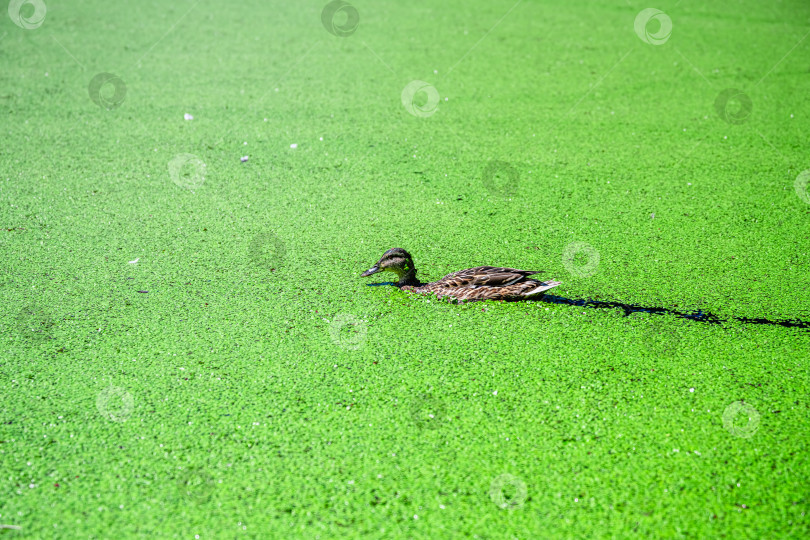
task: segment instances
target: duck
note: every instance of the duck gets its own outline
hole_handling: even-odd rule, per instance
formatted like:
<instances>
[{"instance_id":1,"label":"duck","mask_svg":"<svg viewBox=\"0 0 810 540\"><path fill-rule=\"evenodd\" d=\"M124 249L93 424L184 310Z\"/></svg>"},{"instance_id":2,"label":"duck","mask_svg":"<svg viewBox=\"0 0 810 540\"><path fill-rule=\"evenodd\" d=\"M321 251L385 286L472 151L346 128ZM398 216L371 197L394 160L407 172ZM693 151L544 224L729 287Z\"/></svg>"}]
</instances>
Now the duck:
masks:
<instances>
[{"instance_id":1,"label":"duck","mask_svg":"<svg viewBox=\"0 0 810 540\"><path fill-rule=\"evenodd\" d=\"M504 267L482 266L471 268L448 274L438 281L423 283L416 278L417 271L409 252L401 248L392 248L385 252L378 262L359 276L366 277L385 271L396 273L398 280L395 286L406 292L425 295L434 295L440 298L448 297L458 301L502 300L509 301L541 298L548 290L563 284L558 281L540 281L529 277L543 272L541 271L530 271Z\"/></svg>"}]
</instances>

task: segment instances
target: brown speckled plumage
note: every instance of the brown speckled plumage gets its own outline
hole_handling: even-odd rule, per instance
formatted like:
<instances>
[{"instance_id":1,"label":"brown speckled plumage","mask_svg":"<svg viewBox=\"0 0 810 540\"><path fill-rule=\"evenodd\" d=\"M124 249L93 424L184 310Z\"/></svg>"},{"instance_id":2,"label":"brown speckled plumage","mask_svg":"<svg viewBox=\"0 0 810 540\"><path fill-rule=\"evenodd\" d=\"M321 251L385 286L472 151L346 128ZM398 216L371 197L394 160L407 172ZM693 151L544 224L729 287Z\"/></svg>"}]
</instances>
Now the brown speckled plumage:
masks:
<instances>
[{"instance_id":1,"label":"brown speckled plumage","mask_svg":"<svg viewBox=\"0 0 810 540\"><path fill-rule=\"evenodd\" d=\"M410 254L406 250L399 248L394 248L387 251L375 265L360 276L365 277L384 271L392 271L400 278L396 285L402 290L419 294L434 294L440 297L451 297L461 301L486 300L518 300L542 296L545 291L561 284L557 281L541 281L528 277L541 272L502 267L483 266L472 268L449 274L437 281L423 284L416 277L416 270Z\"/></svg>"}]
</instances>

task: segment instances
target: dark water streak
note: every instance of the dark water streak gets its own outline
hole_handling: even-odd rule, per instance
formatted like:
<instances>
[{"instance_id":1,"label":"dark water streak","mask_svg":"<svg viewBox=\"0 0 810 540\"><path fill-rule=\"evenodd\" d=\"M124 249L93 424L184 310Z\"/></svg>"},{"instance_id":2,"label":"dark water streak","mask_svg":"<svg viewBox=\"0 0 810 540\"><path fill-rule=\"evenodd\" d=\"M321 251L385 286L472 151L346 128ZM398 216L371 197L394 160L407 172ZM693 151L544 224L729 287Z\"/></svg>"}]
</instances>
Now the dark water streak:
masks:
<instances>
[{"instance_id":1,"label":"dark water streak","mask_svg":"<svg viewBox=\"0 0 810 540\"><path fill-rule=\"evenodd\" d=\"M612 301L607 301L576 299L571 299L548 294L536 300L549 303L564 304L592 308L618 308L623 310L625 316L640 312L659 315L668 314L693 321L714 324L720 324L731 320L749 324L769 325L796 328L810 328L810 321L805 321L798 319L780 319L754 318L733 316L729 319L723 319L716 315L702 310L687 312L662 307L648 306Z\"/></svg>"}]
</instances>

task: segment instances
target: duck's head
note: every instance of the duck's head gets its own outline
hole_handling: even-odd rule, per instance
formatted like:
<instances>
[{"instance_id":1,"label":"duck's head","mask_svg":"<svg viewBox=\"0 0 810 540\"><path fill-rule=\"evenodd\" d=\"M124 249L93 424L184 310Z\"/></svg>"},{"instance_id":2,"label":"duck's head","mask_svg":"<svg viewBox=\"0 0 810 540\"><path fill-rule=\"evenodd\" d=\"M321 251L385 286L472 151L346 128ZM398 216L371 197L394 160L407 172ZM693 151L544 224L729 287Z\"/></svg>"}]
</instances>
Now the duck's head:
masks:
<instances>
[{"instance_id":1,"label":"duck's head","mask_svg":"<svg viewBox=\"0 0 810 540\"><path fill-rule=\"evenodd\" d=\"M411 255L405 250L401 248L392 248L385 252L379 261L368 270L362 273L360 277L366 277L384 271L390 271L396 273L399 279L398 285L402 285L409 284L416 281L415 277L416 271Z\"/></svg>"}]
</instances>

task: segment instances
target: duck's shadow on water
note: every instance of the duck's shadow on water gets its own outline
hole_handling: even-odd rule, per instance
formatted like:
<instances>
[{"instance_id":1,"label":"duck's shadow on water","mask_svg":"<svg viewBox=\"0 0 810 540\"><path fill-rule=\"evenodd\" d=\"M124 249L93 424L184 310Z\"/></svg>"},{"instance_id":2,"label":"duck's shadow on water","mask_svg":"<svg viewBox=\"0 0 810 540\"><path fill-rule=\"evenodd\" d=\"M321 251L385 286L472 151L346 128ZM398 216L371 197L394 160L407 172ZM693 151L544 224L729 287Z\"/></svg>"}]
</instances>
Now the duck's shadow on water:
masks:
<instances>
[{"instance_id":1,"label":"duck's shadow on water","mask_svg":"<svg viewBox=\"0 0 810 540\"><path fill-rule=\"evenodd\" d=\"M614 301L605 301L578 299L573 299L552 295L546 295L535 301L591 308L618 308L623 310L625 316L640 312L660 315L667 314L697 322L712 324L721 324L725 322L736 321L748 324L766 325L799 328L810 328L810 321L798 319L779 319L753 318L741 316L734 316L724 319L712 313L701 310L687 312L669 308L626 303Z\"/></svg>"},{"instance_id":2,"label":"duck's shadow on water","mask_svg":"<svg viewBox=\"0 0 810 540\"><path fill-rule=\"evenodd\" d=\"M522 300L530 302L541 302L570 305L580 307L597 309L602 308L617 308L623 310L625 317L635 313L648 313L658 315L669 314L692 321L711 324L720 324L724 322L735 321L750 324L778 326L796 328L810 328L810 321L798 319L781 319L753 318L741 316L732 316L728 319L724 319L712 313L701 310L688 312L662 307L626 303L615 301L604 301L587 299L574 299L547 294L539 298ZM368 286L383 286L387 285L394 286L394 282L369 283Z\"/></svg>"}]
</instances>

